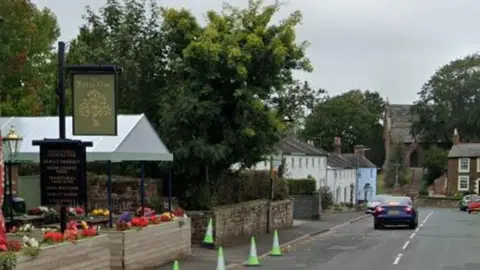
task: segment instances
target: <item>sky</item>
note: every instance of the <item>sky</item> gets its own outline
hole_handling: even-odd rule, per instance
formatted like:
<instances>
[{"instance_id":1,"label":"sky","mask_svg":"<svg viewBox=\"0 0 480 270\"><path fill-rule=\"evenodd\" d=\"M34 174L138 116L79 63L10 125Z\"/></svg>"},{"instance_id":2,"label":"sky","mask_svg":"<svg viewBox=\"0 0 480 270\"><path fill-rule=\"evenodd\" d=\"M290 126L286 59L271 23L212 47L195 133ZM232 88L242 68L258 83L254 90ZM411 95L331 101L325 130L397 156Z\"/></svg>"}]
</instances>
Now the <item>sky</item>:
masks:
<instances>
[{"instance_id":1,"label":"sky","mask_svg":"<svg viewBox=\"0 0 480 270\"><path fill-rule=\"evenodd\" d=\"M300 10L303 15L303 22L297 29L297 38L299 42L307 40L310 44L307 53L315 70L311 73L296 73L297 79L309 81L313 87L326 89L330 94L335 95L353 89L375 90L392 103L401 104L409 104L415 101L422 86L440 67L453 60L479 51L480 38L478 34L480 1L470 0L456 1L446 0L286 0L284 7L274 20L279 20L295 10ZM84 7L88 5L95 9L99 8L107 1L103 0L31 0L40 7L48 7L56 14L61 28L61 41L69 41L77 35L79 26L83 24ZM224 1L237 6L246 6L249 0L156 0L163 6L188 8L203 22L207 10L220 10Z\"/></svg>"}]
</instances>

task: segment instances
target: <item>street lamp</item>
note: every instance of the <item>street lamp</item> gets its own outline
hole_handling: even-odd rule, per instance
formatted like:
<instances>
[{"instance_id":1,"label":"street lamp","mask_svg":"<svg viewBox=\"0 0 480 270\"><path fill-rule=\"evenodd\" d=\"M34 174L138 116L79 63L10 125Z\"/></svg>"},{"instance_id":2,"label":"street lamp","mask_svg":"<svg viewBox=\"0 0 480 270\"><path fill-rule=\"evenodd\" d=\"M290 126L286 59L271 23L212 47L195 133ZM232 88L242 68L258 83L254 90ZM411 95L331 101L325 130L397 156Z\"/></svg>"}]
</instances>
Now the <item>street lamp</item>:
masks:
<instances>
[{"instance_id":1,"label":"street lamp","mask_svg":"<svg viewBox=\"0 0 480 270\"><path fill-rule=\"evenodd\" d=\"M7 136L3 137L3 141L7 150L8 158L7 166L8 168L8 190L9 196L6 195L6 188L4 193L5 198L9 197L8 198L9 206L9 212L10 224L13 224L14 220L13 207L14 206L12 180L12 165L16 157L19 152L20 146L23 139L20 135L17 134L15 130L13 125L12 125L9 132Z\"/></svg>"}]
</instances>

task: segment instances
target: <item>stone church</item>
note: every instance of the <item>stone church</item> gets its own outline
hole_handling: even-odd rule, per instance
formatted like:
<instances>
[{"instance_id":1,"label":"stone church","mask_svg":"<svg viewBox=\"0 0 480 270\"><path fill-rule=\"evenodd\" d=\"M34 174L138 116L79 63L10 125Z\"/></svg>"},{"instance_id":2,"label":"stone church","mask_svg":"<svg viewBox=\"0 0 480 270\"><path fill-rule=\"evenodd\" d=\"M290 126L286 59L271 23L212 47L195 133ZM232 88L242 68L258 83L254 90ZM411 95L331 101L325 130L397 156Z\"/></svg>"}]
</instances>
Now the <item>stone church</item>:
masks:
<instances>
[{"instance_id":1,"label":"stone church","mask_svg":"<svg viewBox=\"0 0 480 270\"><path fill-rule=\"evenodd\" d=\"M410 133L411 119L410 109L412 105L394 104L390 104L387 99L383 119L384 126L383 135L385 151L385 160L382 168L386 168L388 160L393 151L394 144L401 142L404 147L404 162L407 167L422 167L422 150L421 143L417 137L413 137Z\"/></svg>"}]
</instances>

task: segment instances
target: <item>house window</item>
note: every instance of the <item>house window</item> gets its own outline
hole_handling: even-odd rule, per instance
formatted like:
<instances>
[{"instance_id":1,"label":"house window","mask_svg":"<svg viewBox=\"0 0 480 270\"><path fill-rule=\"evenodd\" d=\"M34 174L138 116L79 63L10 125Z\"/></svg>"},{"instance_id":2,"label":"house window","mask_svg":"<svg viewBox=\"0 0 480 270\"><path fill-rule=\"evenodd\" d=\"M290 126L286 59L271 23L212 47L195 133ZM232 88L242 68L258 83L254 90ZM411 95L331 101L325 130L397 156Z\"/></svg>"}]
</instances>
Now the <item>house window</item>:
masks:
<instances>
[{"instance_id":1,"label":"house window","mask_svg":"<svg viewBox=\"0 0 480 270\"><path fill-rule=\"evenodd\" d=\"M460 158L459 161L459 172L469 172L469 165L470 165L469 163L470 159L468 158Z\"/></svg>"},{"instance_id":2,"label":"house window","mask_svg":"<svg viewBox=\"0 0 480 270\"><path fill-rule=\"evenodd\" d=\"M308 163L309 159L310 158L306 157L305 162L305 168L308 168L309 163L308 165Z\"/></svg>"},{"instance_id":3,"label":"house window","mask_svg":"<svg viewBox=\"0 0 480 270\"><path fill-rule=\"evenodd\" d=\"M293 170L295 167L295 161L293 157L291 159L291 166Z\"/></svg>"},{"instance_id":4,"label":"house window","mask_svg":"<svg viewBox=\"0 0 480 270\"><path fill-rule=\"evenodd\" d=\"M477 164L476 168L477 166L477 172L480 172L480 158L477 158L477 161L476 166Z\"/></svg>"},{"instance_id":5,"label":"house window","mask_svg":"<svg viewBox=\"0 0 480 270\"><path fill-rule=\"evenodd\" d=\"M264 163L264 166L267 167L267 161L265 159Z\"/></svg>"},{"instance_id":6,"label":"house window","mask_svg":"<svg viewBox=\"0 0 480 270\"><path fill-rule=\"evenodd\" d=\"M299 169L303 168L302 167L302 158L299 158Z\"/></svg>"},{"instance_id":7,"label":"house window","mask_svg":"<svg viewBox=\"0 0 480 270\"><path fill-rule=\"evenodd\" d=\"M467 175L462 175L458 177L458 191L468 191L469 189L469 176Z\"/></svg>"},{"instance_id":8,"label":"house window","mask_svg":"<svg viewBox=\"0 0 480 270\"><path fill-rule=\"evenodd\" d=\"M314 163L314 158L311 159L312 167L312 168L316 167L314 166L315 162Z\"/></svg>"}]
</instances>

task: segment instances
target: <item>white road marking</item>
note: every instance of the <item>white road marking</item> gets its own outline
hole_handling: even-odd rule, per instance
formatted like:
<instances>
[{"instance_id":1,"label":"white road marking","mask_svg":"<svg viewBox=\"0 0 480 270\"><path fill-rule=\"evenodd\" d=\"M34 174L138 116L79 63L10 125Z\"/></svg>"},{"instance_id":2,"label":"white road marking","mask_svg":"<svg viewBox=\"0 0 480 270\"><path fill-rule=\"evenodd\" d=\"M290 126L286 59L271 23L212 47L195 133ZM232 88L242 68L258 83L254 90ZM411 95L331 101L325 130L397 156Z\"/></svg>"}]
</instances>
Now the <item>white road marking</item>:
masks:
<instances>
[{"instance_id":1,"label":"white road marking","mask_svg":"<svg viewBox=\"0 0 480 270\"><path fill-rule=\"evenodd\" d=\"M402 250L406 250L406 249L409 245L411 240L415 237L417 232L424 226L427 221L431 216L434 212L435 211L433 211L429 213L422 222L416 229L409 237L410 240L407 240L404 244L402 248ZM404 255L401 253L399 253L396 257L394 261L393 260L393 265L397 265L402 257Z\"/></svg>"},{"instance_id":2,"label":"white road marking","mask_svg":"<svg viewBox=\"0 0 480 270\"><path fill-rule=\"evenodd\" d=\"M405 250L408 246L410 242L410 240L407 240L404 245L403 244L402 250Z\"/></svg>"},{"instance_id":3,"label":"white road marking","mask_svg":"<svg viewBox=\"0 0 480 270\"><path fill-rule=\"evenodd\" d=\"M400 260L403 255L401 252L400 254L398 254L393 263L393 265L397 265L398 264Z\"/></svg>"}]
</instances>

